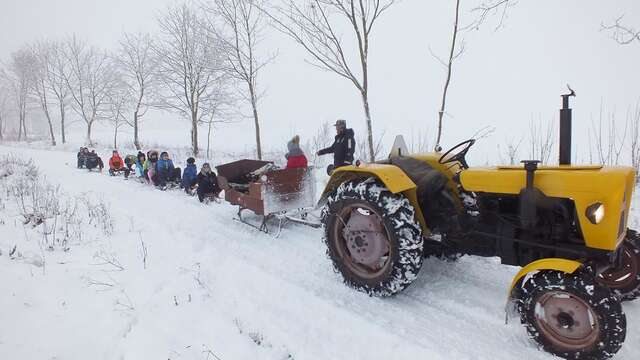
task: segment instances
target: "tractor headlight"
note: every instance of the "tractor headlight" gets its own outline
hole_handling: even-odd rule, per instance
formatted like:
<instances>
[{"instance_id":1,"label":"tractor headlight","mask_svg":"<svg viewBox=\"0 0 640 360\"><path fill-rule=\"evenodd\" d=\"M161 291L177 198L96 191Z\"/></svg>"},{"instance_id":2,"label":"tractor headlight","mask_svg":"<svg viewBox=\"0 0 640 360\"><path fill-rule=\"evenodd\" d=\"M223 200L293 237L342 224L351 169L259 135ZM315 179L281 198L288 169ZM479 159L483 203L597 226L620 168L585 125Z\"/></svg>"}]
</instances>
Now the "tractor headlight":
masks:
<instances>
[{"instance_id":1,"label":"tractor headlight","mask_svg":"<svg viewBox=\"0 0 640 360\"><path fill-rule=\"evenodd\" d=\"M589 221L594 224L597 224L601 222L605 215L605 209L603 204L599 202L597 202L587 207L586 212L585 214Z\"/></svg>"}]
</instances>

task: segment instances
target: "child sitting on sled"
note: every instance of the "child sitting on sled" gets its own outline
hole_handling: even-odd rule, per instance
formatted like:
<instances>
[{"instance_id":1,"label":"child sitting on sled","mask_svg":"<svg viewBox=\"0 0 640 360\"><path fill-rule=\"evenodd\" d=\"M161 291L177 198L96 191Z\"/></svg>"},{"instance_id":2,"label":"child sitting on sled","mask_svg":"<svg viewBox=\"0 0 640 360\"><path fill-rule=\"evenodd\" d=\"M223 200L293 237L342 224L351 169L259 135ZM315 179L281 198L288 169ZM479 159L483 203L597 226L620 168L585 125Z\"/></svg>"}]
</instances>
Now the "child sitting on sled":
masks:
<instances>
[{"instance_id":1,"label":"child sitting on sled","mask_svg":"<svg viewBox=\"0 0 640 360\"><path fill-rule=\"evenodd\" d=\"M209 163L204 163L199 174L197 176L197 193L199 201L203 202L207 199L216 199L221 191L220 187L219 187L216 174L212 170Z\"/></svg>"},{"instance_id":2,"label":"child sitting on sled","mask_svg":"<svg viewBox=\"0 0 640 360\"><path fill-rule=\"evenodd\" d=\"M121 172L124 172L125 179L129 177L130 172L129 168L125 166L125 164L122 158L119 154L117 150L113 150L112 155L109 161L109 175L114 176Z\"/></svg>"},{"instance_id":3,"label":"child sitting on sled","mask_svg":"<svg viewBox=\"0 0 640 360\"><path fill-rule=\"evenodd\" d=\"M182 179L181 187L185 190L186 193L191 195L193 194L193 190L196 184L197 176L197 172L198 174L197 168L195 164L195 160L192 156L187 159L187 165L183 172Z\"/></svg>"}]
</instances>

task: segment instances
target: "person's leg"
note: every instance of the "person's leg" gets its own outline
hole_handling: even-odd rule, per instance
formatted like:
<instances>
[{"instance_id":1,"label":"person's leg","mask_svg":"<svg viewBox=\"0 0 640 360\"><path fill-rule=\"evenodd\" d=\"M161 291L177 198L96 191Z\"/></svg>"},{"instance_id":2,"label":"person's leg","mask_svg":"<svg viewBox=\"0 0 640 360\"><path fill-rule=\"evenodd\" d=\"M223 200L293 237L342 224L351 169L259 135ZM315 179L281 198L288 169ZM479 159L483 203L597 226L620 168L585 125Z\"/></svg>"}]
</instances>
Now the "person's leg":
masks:
<instances>
[{"instance_id":1,"label":"person's leg","mask_svg":"<svg viewBox=\"0 0 640 360\"><path fill-rule=\"evenodd\" d=\"M130 174L130 169L128 168L124 168L124 172L125 178L128 178Z\"/></svg>"},{"instance_id":2,"label":"person's leg","mask_svg":"<svg viewBox=\"0 0 640 360\"><path fill-rule=\"evenodd\" d=\"M154 181L157 187L158 186L162 187L166 186L166 173L165 171L161 171L156 173L156 178Z\"/></svg>"},{"instance_id":3,"label":"person's leg","mask_svg":"<svg viewBox=\"0 0 640 360\"><path fill-rule=\"evenodd\" d=\"M110 176L115 176L115 170L113 169L109 169L109 172Z\"/></svg>"}]
</instances>

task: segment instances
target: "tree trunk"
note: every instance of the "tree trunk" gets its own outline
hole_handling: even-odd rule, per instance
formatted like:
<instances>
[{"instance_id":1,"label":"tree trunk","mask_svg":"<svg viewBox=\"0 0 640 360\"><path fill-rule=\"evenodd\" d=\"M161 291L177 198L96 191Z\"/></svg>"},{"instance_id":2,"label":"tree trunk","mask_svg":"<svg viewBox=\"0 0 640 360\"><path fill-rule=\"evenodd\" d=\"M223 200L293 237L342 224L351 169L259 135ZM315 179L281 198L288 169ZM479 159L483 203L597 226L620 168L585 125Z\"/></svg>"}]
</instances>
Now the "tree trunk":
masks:
<instances>
[{"instance_id":1,"label":"tree trunk","mask_svg":"<svg viewBox=\"0 0 640 360\"><path fill-rule=\"evenodd\" d=\"M139 131L138 133L139 117L137 109L134 113L134 145L136 149L136 150L140 151L141 149L140 143L139 140Z\"/></svg>"},{"instance_id":2,"label":"tree trunk","mask_svg":"<svg viewBox=\"0 0 640 360\"><path fill-rule=\"evenodd\" d=\"M48 110L44 112L45 113L48 123L50 133L51 141L52 146L56 146L56 141L52 123Z\"/></svg>"},{"instance_id":3,"label":"tree trunk","mask_svg":"<svg viewBox=\"0 0 640 360\"><path fill-rule=\"evenodd\" d=\"M93 144L91 138L91 131L93 123L93 121L89 121L91 122L87 122L87 126L86 141L87 146L92 146Z\"/></svg>"},{"instance_id":4,"label":"tree trunk","mask_svg":"<svg viewBox=\"0 0 640 360\"><path fill-rule=\"evenodd\" d=\"M0 114L0 141L4 140L3 139L3 134L4 124L2 114Z\"/></svg>"},{"instance_id":5,"label":"tree trunk","mask_svg":"<svg viewBox=\"0 0 640 360\"><path fill-rule=\"evenodd\" d=\"M61 123L61 140L64 145L66 143L65 124L65 108L64 101L60 99L60 103L59 105L60 109Z\"/></svg>"},{"instance_id":6,"label":"tree trunk","mask_svg":"<svg viewBox=\"0 0 640 360\"><path fill-rule=\"evenodd\" d=\"M193 155L196 156L199 154L198 139L198 123L197 112L192 112L192 125L191 138Z\"/></svg>"},{"instance_id":7,"label":"tree trunk","mask_svg":"<svg viewBox=\"0 0 640 360\"><path fill-rule=\"evenodd\" d=\"M22 137L22 117L20 114L19 121L18 137L18 141L21 141Z\"/></svg>"},{"instance_id":8,"label":"tree trunk","mask_svg":"<svg viewBox=\"0 0 640 360\"><path fill-rule=\"evenodd\" d=\"M440 110L438 114L438 130L435 148L436 153L437 152L441 151L441 145L440 145L442 134L442 124L443 118L446 108L446 103L448 90L451 78L454 56L456 45L458 29L459 15L460 0L457 0L456 3L455 18L453 34L450 51L449 60L447 68L447 75L443 91L441 106Z\"/></svg>"},{"instance_id":9,"label":"tree trunk","mask_svg":"<svg viewBox=\"0 0 640 360\"><path fill-rule=\"evenodd\" d=\"M256 97L255 90L251 84L249 86L250 96L253 113L255 128L256 145L257 153L258 160L262 160L262 154L261 139L260 128L259 117L257 109L257 101Z\"/></svg>"},{"instance_id":10,"label":"tree trunk","mask_svg":"<svg viewBox=\"0 0 640 360\"><path fill-rule=\"evenodd\" d=\"M210 146L211 134L213 119L210 120L208 124L207 143L207 147L206 154L207 160L209 160L211 159L210 150Z\"/></svg>"},{"instance_id":11,"label":"tree trunk","mask_svg":"<svg viewBox=\"0 0 640 360\"><path fill-rule=\"evenodd\" d=\"M118 149L117 148L117 139L118 131L118 127L116 124L114 131L114 140L113 145L114 143L114 150Z\"/></svg>"},{"instance_id":12,"label":"tree trunk","mask_svg":"<svg viewBox=\"0 0 640 360\"><path fill-rule=\"evenodd\" d=\"M372 125L372 121L370 112L370 108L368 98L368 93L365 91L360 94L362 94L362 98L364 109L367 128L367 138L369 154L369 162L375 162L375 156L373 136Z\"/></svg>"}]
</instances>

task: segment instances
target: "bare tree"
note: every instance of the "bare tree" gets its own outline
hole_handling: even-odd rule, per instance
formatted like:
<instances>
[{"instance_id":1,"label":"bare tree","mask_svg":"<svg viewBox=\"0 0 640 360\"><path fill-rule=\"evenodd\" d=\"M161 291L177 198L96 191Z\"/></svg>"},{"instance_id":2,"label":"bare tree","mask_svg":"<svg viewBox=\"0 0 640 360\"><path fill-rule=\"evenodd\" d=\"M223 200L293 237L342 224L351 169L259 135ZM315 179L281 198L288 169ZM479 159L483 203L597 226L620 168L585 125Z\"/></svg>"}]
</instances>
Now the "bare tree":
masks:
<instances>
[{"instance_id":1,"label":"bare tree","mask_svg":"<svg viewBox=\"0 0 640 360\"><path fill-rule=\"evenodd\" d=\"M108 97L108 120L112 123L114 131L113 144L114 149L118 149L118 134L121 127L129 124L129 121L127 120L126 113L133 104L132 103L128 86L123 82L117 82L110 90Z\"/></svg>"},{"instance_id":2,"label":"bare tree","mask_svg":"<svg viewBox=\"0 0 640 360\"><path fill-rule=\"evenodd\" d=\"M225 53L230 75L246 87L246 91L242 91L244 100L250 104L254 121L257 157L262 160L262 149L260 123L258 111L258 104L262 94L258 88L258 77L260 70L266 66L272 59L272 57L263 59L257 53L257 48L262 38L266 22L263 10L266 0L213 0L212 6L205 7L207 11L214 16L209 18L209 28L217 32L217 36L227 49ZM222 26L218 28L214 22L220 18Z\"/></svg>"},{"instance_id":3,"label":"bare tree","mask_svg":"<svg viewBox=\"0 0 640 360\"><path fill-rule=\"evenodd\" d=\"M6 123L6 115L8 111L8 107L10 98L10 91L5 80L6 80L6 77L4 69L0 68L0 141L4 140L4 134Z\"/></svg>"},{"instance_id":4,"label":"bare tree","mask_svg":"<svg viewBox=\"0 0 640 360\"><path fill-rule=\"evenodd\" d=\"M507 160L509 165L516 165L519 161L519 150L522 143L524 139L522 136L521 138L517 140L514 138L507 139L505 142L505 155L507 156Z\"/></svg>"},{"instance_id":5,"label":"bare tree","mask_svg":"<svg viewBox=\"0 0 640 360\"><path fill-rule=\"evenodd\" d=\"M317 130L315 135L310 139L305 142L305 151L308 156L312 156L311 161L315 166L319 166L321 167L325 165L320 159L322 158L317 155L318 150L325 148L330 145L333 140L334 136L332 132L332 126L328 121L324 121L321 125Z\"/></svg>"},{"instance_id":6,"label":"bare tree","mask_svg":"<svg viewBox=\"0 0 640 360\"><path fill-rule=\"evenodd\" d=\"M530 145L529 157L530 159L539 160L545 164L549 162L555 142L554 131L554 120L547 122L539 121L535 123L532 118L530 124L529 147Z\"/></svg>"},{"instance_id":7,"label":"bare tree","mask_svg":"<svg viewBox=\"0 0 640 360\"><path fill-rule=\"evenodd\" d=\"M604 31L610 32L613 39L617 42L622 45L627 45L637 41L640 44L640 31L632 27L622 24L623 16L618 17L613 24L602 24L600 28Z\"/></svg>"},{"instance_id":8,"label":"bare tree","mask_svg":"<svg viewBox=\"0 0 640 360\"><path fill-rule=\"evenodd\" d=\"M517 0L489 0L483 2L471 11L477 14L477 15L473 21L464 28L473 29L478 29L491 17L497 15L499 20L494 30L497 30L503 26L509 9L517 3Z\"/></svg>"},{"instance_id":9,"label":"bare tree","mask_svg":"<svg viewBox=\"0 0 640 360\"><path fill-rule=\"evenodd\" d=\"M639 102L631 112L630 110L628 116L629 118L628 120L631 124L631 160L632 166L636 169L636 173L640 171L640 103Z\"/></svg>"},{"instance_id":10,"label":"bare tree","mask_svg":"<svg viewBox=\"0 0 640 360\"><path fill-rule=\"evenodd\" d=\"M452 73L453 63L456 58L461 55L464 50L464 45L457 50L457 43L459 28L460 0L456 0L455 13L455 17L452 34L452 38L448 60L447 62L440 61L445 68L446 66L447 72L441 102L441 106L438 115L438 129L435 147L435 151L438 152L442 150L441 144L442 130L442 123L446 108L447 95L451 79Z\"/></svg>"},{"instance_id":11,"label":"bare tree","mask_svg":"<svg viewBox=\"0 0 640 360\"><path fill-rule=\"evenodd\" d=\"M50 71L52 71L51 48L48 42L40 41L31 46L32 55L30 77L30 86L32 94L34 95L47 121L51 143L52 146L56 146L56 142L50 110L49 87Z\"/></svg>"},{"instance_id":12,"label":"bare tree","mask_svg":"<svg viewBox=\"0 0 640 360\"><path fill-rule=\"evenodd\" d=\"M301 6L299 0L285 0L285 6L274 6L269 13L277 29L292 39L311 56L311 63L319 68L333 73L351 82L358 91L361 97L365 116L367 131L367 143L370 162L375 160L375 146L373 137L372 120L369 99L369 53L374 26L383 14L394 4L396 0L305 0ZM349 54L350 46L339 32L343 22L352 30L355 43L356 54ZM354 64L349 59L355 56L359 60Z\"/></svg>"},{"instance_id":13,"label":"bare tree","mask_svg":"<svg viewBox=\"0 0 640 360\"><path fill-rule=\"evenodd\" d=\"M9 86L10 91L12 96L18 117L18 141L22 140L22 137L27 138L27 129L26 124L27 108L29 100L30 80L30 70L32 67L32 62L33 58L29 49L24 47L11 54L10 62L5 73L5 80Z\"/></svg>"},{"instance_id":14,"label":"bare tree","mask_svg":"<svg viewBox=\"0 0 640 360\"><path fill-rule=\"evenodd\" d=\"M70 64L65 54L64 44L60 42L50 42L48 49L48 53L49 57L46 86L53 95L57 101L57 105L60 116L60 131L62 144L66 143L66 109L69 99L69 89L66 80L70 72Z\"/></svg>"},{"instance_id":15,"label":"bare tree","mask_svg":"<svg viewBox=\"0 0 640 360\"><path fill-rule=\"evenodd\" d=\"M432 151L433 148L430 147L430 141L428 135L426 131L412 129L411 134L409 141L408 147L410 152L415 154L420 153L424 153Z\"/></svg>"},{"instance_id":16,"label":"bare tree","mask_svg":"<svg viewBox=\"0 0 640 360\"><path fill-rule=\"evenodd\" d=\"M219 40L212 36L213 31L205 26L205 21L198 15L199 11L190 4L186 3L176 7L171 7L158 19L162 35L154 48L159 57L158 70L161 87L164 92L161 106L175 111L191 122L191 140L193 155L199 155L198 132L198 125L205 119L209 119L215 111L218 98L218 88L227 81L228 77L224 68L224 54L222 45Z\"/></svg>"},{"instance_id":17,"label":"bare tree","mask_svg":"<svg viewBox=\"0 0 640 360\"><path fill-rule=\"evenodd\" d=\"M133 115L131 119L128 123L132 126L134 135L134 145L138 151L141 149L139 134L139 126L142 118L150 107L150 100L157 80L155 69L157 65L158 58L153 51L154 42L152 37L148 34L144 33L131 34L125 33L120 43L120 48L116 60L119 64L131 97L136 99L132 107Z\"/></svg>"},{"instance_id":18,"label":"bare tree","mask_svg":"<svg viewBox=\"0 0 640 360\"><path fill-rule=\"evenodd\" d=\"M91 130L96 121L104 118L109 109L108 105L109 95L115 80L113 67L106 52L88 45L83 41L74 36L67 41L65 52L70 65L70 71L65 77L72 101L72 108L86 124L86 145L92 145Z\"/></svg>"},{"instance_id":19,"label":"bare tree","mask_svg":"<svg viewBox=\"0 0 640 360\"><path fill-rule=\"evenodd\" d=\"M621 135L617 128L616 115L615 111L605 115L604 107L601 103L598 121L592 121L592 128L589 134L590 137L593 136L593 142L595 146L595 153L600 164L607 165L618 165L621 159L626 139L629 122L625 121L624 129ZM632 133L634 124L632 122Z\"/></svg>"}]
</instances>

